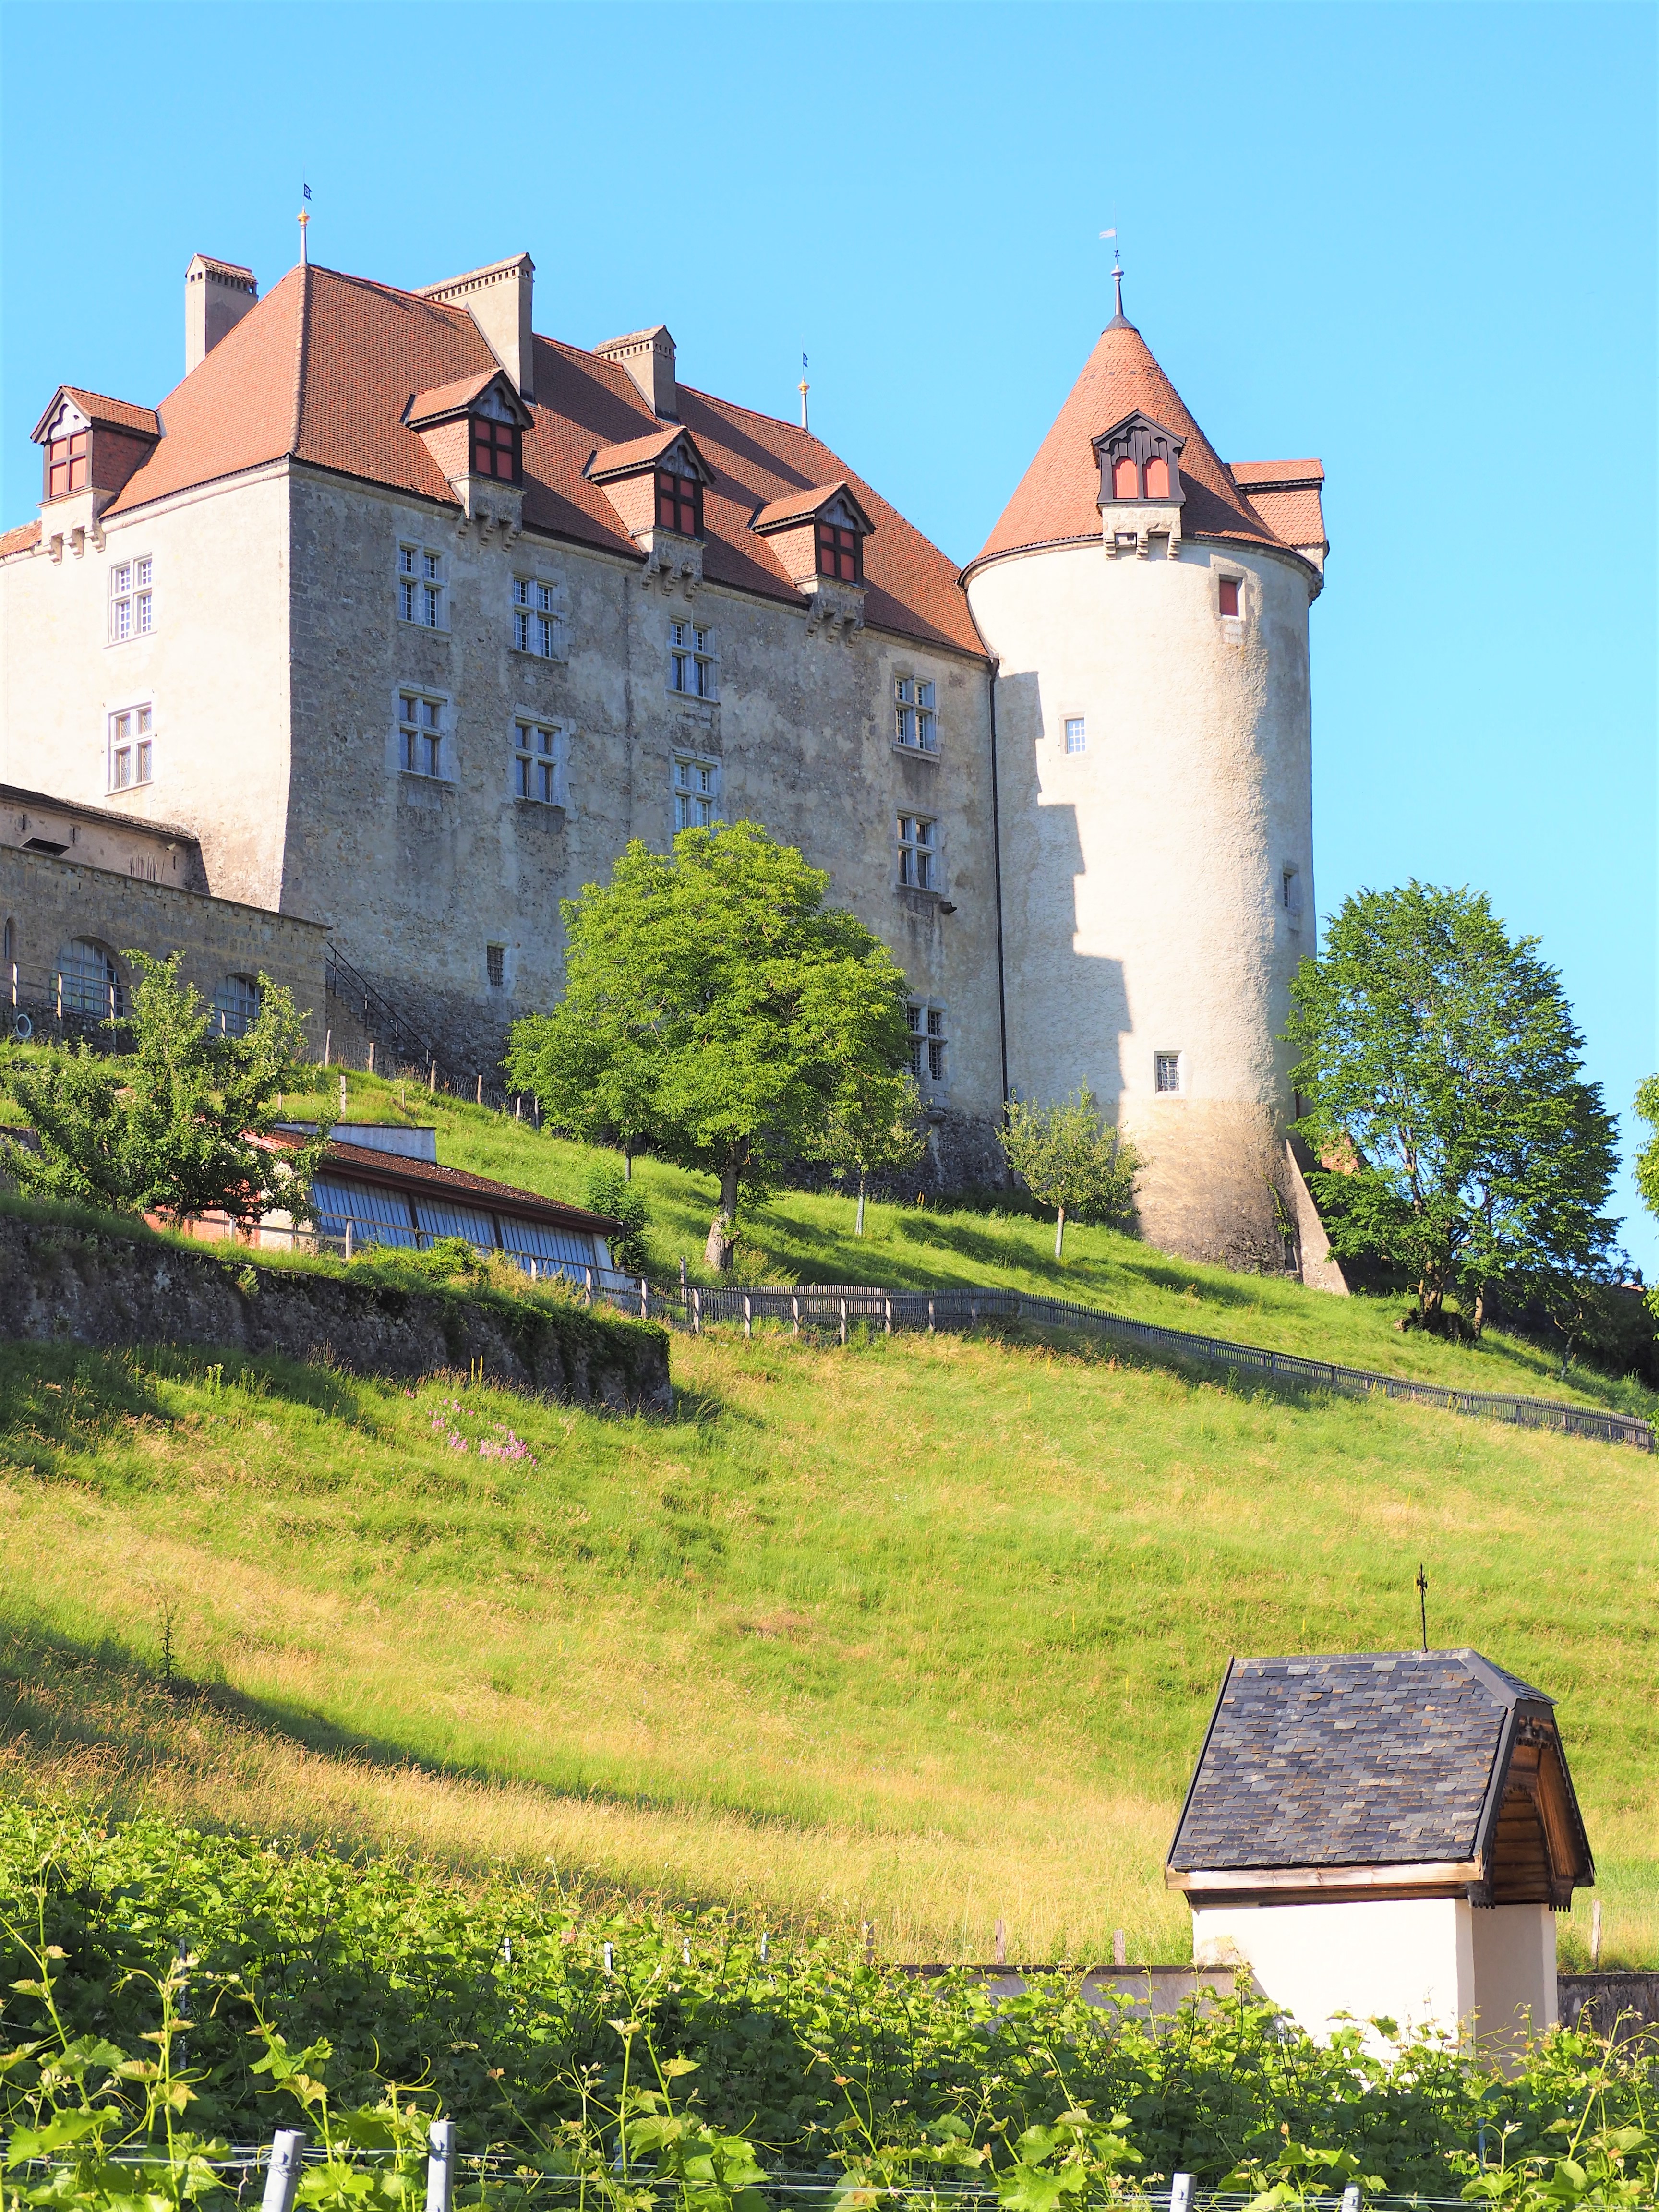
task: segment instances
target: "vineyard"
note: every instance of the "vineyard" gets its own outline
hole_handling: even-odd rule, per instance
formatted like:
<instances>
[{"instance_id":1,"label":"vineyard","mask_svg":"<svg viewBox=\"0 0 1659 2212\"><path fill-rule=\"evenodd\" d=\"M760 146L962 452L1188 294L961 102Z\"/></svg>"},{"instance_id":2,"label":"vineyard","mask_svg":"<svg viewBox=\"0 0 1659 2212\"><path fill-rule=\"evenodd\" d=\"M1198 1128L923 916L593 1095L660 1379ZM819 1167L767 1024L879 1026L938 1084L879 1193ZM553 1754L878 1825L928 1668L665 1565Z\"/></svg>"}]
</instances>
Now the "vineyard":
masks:
<instances>
[{"instance_id":1,"label":"vineyard","mask_svg":"<svg viewBox=\"0 0 1659 2212\"><path fill-rule=\"evenodd\" d=\"M0 1814L0 1940L9 1982L0 2084L14 2168L32 2156L59 2159L58 2203L77 2161L93 2180L79 2200L110 2203L114 2147L161 2150L169 2127L208 2146L268 2141L276 2127L301 2125L335 2154L300 2187L302 2203L346 2203L412 2178L428 2113L446 2113L498 2195L617 2205L617 2174L636 2168L623 2206L648 2207L662 2184L684 2204L761 2210L769 2183L945 2193L968 2187L1018 2212L1073 2200L1094 2203L1183 2171L1213 2188L1322 2191L1353 2179L1368 2193L1455 2195L1486 2172L1559 2176L1562 2160L1591 2182L1632 2191L1586 2201L1651 2203L1659 2057L1569 2031L1552 2039L1511 2081L1488 2075L1437 2044L1412 2044L1391 2066L1364 2056L1358 2030L1322 2050L1244 2000L1190 2008L1157 2034L1131 2012L1080 2002L1074 1978L1059 1972L1020 1998L993 1999L966 1973L918 1980L835 1941L781 1942L738 1916L582 1911L551 1884L496 1880L464 1889L390 1860L355 1865L325 1850L198 1834L151 1819L104 1831L64 1812ZM150 2206L175 2193L152 2171ZM353 2153L393 2160L353 2172Z\"/></svg>"}]
</instances>

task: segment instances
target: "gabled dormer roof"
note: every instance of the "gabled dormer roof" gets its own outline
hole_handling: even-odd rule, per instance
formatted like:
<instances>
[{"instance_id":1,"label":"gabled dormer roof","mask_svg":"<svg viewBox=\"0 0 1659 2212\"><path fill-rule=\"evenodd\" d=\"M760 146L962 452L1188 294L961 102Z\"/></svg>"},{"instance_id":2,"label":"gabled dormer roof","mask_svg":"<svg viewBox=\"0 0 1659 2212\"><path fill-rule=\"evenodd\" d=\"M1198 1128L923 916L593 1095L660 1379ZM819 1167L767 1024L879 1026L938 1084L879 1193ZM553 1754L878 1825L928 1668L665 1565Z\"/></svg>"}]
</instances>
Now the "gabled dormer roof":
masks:
<instances>
[{"instance_id":1,"label":"gabled dormer roof","mask_svg":"<svg viewBox=\"0 0 1659 2212\"><path fill-rule=\"evenodd\" d=\"M1339 1893L1397 1882L1408 1888L1467 1889L1475 1902L1570 1902L1572 1887L1594 1881L1594 1865L1549 1697L1469 1649L1444 1651L1244 1658L1231 1661L1167 1862L1171 1886L1194 1890Z\"/></svg>"},{"instance_id":2,"label":"gabled dormer roof","mask_svg":"<svg viewBox=\"0 0 1659 2212\"><path fill-rule=\"evenodd\" d=\"M665 469L708 485L714 481L714 474L689 431L677 424L643 436L601 447L596 452L586 471L590 481L602 484L649 470Z\"/></svg>"},{"instance_id":3,"label":"gabled dormer roof","mask_svg":"<svg viewBox=\"0 0 1659 2212\"><path fill-rule=\"evenodd\" d=\"M33 443L44 441L64 402L68 401L89 427L114 428L128 434L160 440L162 424L155 410L65 385L60 385L31 434Z\"/></svg>"},{"instance_id":4,"label":"gabled dormer roof","mask_svg":"<svg viewBox=\"0 0 1659 2212\"><path fill-rule=\"evenodd\" d=\"M418 432L463 416L483 413L527 429L534 418L504 369L480 372L414 395L404 417L408 427Z\"/></svg>"},{"instance_id":5,"label":"gabled dormer roof","mask_svg":"<svg viewBox=\"0 0 1659 2212\"><path fill-rule=\"evenodd\" d=\"M756 514L750 528L763 536L821 519L838 520L867 535L873 534L875 526L845 479L833 483L810 488L768 503Z\"/></svg>"}]
</instances>

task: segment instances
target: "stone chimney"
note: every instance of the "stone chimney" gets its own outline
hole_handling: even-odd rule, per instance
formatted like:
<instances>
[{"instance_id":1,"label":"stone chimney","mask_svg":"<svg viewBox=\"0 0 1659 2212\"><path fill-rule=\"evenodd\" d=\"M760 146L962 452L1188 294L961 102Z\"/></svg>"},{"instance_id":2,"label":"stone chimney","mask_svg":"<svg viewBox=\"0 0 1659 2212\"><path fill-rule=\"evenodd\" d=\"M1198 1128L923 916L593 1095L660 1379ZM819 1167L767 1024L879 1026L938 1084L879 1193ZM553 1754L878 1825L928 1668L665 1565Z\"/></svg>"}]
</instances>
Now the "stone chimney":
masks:
<instances>
[{"instance_id":1,"label":"stone chimney","mask_svg":"<svg viewBox=\"0 0 1659 2212\"><path fill-rule=\"evenodd\" d=\"M185 374L189 374L258 301L257 284L251 270L197 253L188 266L185 282Z\"/></svg>"},{"instance_id":2,"label":"stone chimney","mask_svg":"<svg viewBox=\"0 0 1659 2212\"><path fill-rule=\"evenodd\" d=\"M468 273L452 280L420 289L417 296L468 310L489 349L526 401L533 400L532 295L534 264L527 252Z\"/></svg>"},{"instance_id":3,"label":"stone chimney","mask_svg":"<svg viewBox=\"0 0 1659 2212\"><path fill-rule=\"evenodd\" d=\"M597 356L617 363L627 371L649 409L660 419L678 421L678 407L675 341L665 326L659 325L609 341L594 349Z\"/></svg>"}]
</instances>

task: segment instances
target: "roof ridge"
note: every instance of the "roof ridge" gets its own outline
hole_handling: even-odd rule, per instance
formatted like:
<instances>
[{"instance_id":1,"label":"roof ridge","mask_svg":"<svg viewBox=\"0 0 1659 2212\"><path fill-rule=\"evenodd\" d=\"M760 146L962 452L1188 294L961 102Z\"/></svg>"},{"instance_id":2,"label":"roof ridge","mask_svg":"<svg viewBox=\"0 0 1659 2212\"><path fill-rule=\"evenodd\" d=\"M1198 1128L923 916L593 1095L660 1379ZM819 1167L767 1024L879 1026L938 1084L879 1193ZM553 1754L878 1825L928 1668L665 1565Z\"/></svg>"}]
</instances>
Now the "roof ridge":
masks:
<instances>
[{"instance_id":1,"label":"roof ridge","mask_svg":"<svg viewBox=\"0 0 1659 2212\"><path fill-rule=\"evenodd\" d=\"M306 392L311 297L311 267L308 262L302 265L300 302L296 322L294 402L288 457L295 459L300 454Z\"/></svg>"},{"instance_id":2,"label":"roof ridge","mask_svg":"<svg viewBox=\"0 0 1659 2212\"><path fill-rule=\"evenodd\" d=\"M320 264L307 262L301 265L307 275L326 276L344 283L408 301L422 307L467 321L471 321L470 312L450 302L434 300L419 292L378 279L366 277Z\"/></svg>"}]
</instances>

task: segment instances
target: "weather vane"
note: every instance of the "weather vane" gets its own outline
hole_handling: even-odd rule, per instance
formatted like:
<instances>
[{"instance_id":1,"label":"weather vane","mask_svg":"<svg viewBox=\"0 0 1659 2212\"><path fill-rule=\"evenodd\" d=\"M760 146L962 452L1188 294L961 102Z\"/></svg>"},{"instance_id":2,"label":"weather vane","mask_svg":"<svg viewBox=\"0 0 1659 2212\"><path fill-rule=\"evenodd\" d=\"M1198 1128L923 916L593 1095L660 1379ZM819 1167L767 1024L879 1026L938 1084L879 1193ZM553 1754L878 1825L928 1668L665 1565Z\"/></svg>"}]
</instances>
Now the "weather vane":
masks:
<instances>
[{"instance_id":1,"label":"weather vane","mask_svg":"<svg viewBox=\"0 0 1659 2212\"><path fill-rule=\"evenodd\" d=\"M804 350L801 356L802 377L798 387L800 397L801 428L805 430L809 429L808 406L808 394L810 388L807 380L808 356Z\"/></svg>"},{"instance_id":2,"label":"weather vane","mask_svg":"<svg viewBox=\"0 0 1659 2212\"><path fill-rule=\"evenodd\" d=\"M1109 240L1113 243L1114 259L1113 274L1115 293L1115 315L1121 319L1123 313L1121 287L1123 273L1119 246L1117 229L1115 226L1100 233L1102 241Z\"/></svg>"}]
</instances>

